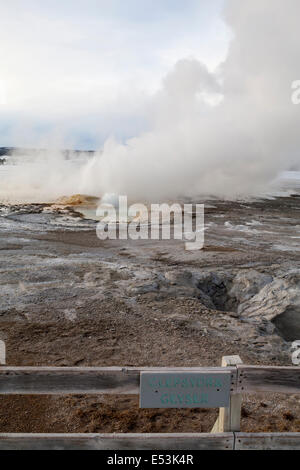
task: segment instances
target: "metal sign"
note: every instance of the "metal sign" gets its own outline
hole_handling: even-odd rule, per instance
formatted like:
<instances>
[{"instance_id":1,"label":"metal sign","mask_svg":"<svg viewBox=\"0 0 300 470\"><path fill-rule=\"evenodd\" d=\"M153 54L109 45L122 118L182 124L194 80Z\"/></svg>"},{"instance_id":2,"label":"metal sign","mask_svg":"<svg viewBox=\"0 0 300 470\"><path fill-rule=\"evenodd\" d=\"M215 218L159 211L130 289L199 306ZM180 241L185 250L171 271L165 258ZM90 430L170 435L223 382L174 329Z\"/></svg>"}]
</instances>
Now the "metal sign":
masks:
<instances>
[{"instance_id":1,"label":"metal sign","mask_svg":"<svg viewBox=\"0 0 300 470\"><path fill-rule=\"evenodd\" d=\"M209 408L228 407L230 401L231 375L230 371L226 372L195 372L141 372L140 379L140 408Z\"/></svg>"}]
</instances>

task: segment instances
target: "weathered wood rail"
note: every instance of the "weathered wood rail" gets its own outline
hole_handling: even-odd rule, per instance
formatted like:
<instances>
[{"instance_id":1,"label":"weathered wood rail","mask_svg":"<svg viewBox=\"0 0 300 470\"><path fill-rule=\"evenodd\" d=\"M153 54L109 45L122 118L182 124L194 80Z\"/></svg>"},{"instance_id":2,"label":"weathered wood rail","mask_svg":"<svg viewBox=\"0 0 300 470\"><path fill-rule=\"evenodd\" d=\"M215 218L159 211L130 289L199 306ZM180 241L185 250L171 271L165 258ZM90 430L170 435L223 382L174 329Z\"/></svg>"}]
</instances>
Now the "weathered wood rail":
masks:
<instances>
[{"instance_id":1,"label":"weathered wood rail","mask_svg":"<svg viewBox=\"0 0 300 470\"><path fill-rule=\"evenodd\" d=\"M0 394L92 394L139 394L140 378L140 373L144 371L153 372L200 372L207 373L225 370L221 368L130 368L108 367L77 367L73 368L65 367L8 367L2 366L0 370ZM236 367L226 367L231 372L233 381L231 390L232 394L267 392L290 393L295 394L300 393L300 367L278 367L237 365Z\"/></svg>"},{"instance_id":2,"label":"weathered wood rail","mask_svg":"<svg viewBox=\"0 0 300 470\"><path fill-rule=\"evenodd\" d=\"M0 450L13 450L17 449L28 450L114 450L203 450L207 449L212 450L233 450L234 446L234 437L233 433L225 433L217 435L211 434L199 434L195 433L183 434L127 434L122 434L0 434Z\"/></svg>"},{"instance_id":3,"label":"weathered wood rail","mask_svg":"<svg viewBox=\"0 0 300 470\"><path fill-rule=\"evenodd\" d=\"M215 372L224 372L223 368L132 368L106 367L76 367L72 368L66 367L0 367L0 394L10 395L15 394L52 394L56 395L65 394L117 394L138 395L140 392L140 376L141 372L200 372L204 373ZM236 369L232 367L232 392L234 392L236 387Z\"/></svg>"},{"instance_id":4,"label":"weathered wood rail","mask_svg":"<svg viewBox=\"0 0 300 470\"><path fill-rule=\"evenodd\" d=\"M210 434L73 434L0 434L0 450L30 449L69 450L75 449L86 450L205 450L294 449L300 449L300 433L260 433L246 434L240 432L240 422L242 394L259 392L300 393L300 367L282 367L244 366L238 356L223 357L221 368L171 368L97 367L0 367L0 395L33 394L116 394L140 394L140 372L189 372L214 373L228 371L231 377L230 403L228 408L220 408L219 418ZM5 364L5 345L0 340L0 363Z\"/></svg>"},{"instance_id":5,"label":"weathered wood rail","mask_svg":"<svg viewBox=\"0 0 300 470\"><path fill-rule=\"evenodd\" d=\"M255 366L237 365L237 393L244 393L268 392L285 393L290 393L295 394L300 393L300 367L275 367Z\"/></svg>"},{"instance_id":6,"label":"weathered wood rail","mask_svg":"<svg viewBox=\"0 0 300 470\"><path fill-rule=\"evenodd\" d=\"M185 451L202 450L300 450L300 433L231 433L209 434L200 433L178 434L82 434L0 434L0 450L181 450Z\"/></svg>"}]
</instances>

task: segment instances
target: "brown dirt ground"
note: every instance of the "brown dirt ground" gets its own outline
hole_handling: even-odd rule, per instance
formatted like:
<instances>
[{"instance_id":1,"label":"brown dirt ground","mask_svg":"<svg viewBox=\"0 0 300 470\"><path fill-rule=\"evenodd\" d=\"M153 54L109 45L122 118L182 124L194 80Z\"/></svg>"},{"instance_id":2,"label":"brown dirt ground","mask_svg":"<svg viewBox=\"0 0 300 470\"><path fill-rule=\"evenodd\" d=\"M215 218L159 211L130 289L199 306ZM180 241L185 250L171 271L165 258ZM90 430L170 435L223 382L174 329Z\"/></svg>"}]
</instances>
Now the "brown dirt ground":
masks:
<instances>
[{"instance_id":1,"label":"brown dirt ground","mask_svg":"<svg viewBox=\"0 0 300 470\"><path fill-rule=\"evenodd\" d=\"M251 349L247 341L230 334L221 338L187 326L186 322L171 317L175 310L188 316L202 324L209 323L209 312L202 306L195 309L194 300L171 298L156 300L146 295L132 307L113 297L95 301L85 299L81 307L77 309L77 321L58 320L61 307L41 302L35 312L17 311L10 310L1 319L1 338L7 342L7 364L17 366L25 365L80 366L219 366L223 355L239 354L245 363L267 365L259 350ZM137 397L127 396L0 396L0 432L207 432L211 431L217 415L217 410L139 410ZM244 397L242 416L242 432L265 432L300 431L300 409L299 396L290 396L269 394ZM167 250L167 256L149 249L150 262L156 262L168 269L172 266L185 266L194 265L198 268L220 265L230 267L258 261L267 265L274 262L274 256L268 253L239 251L230 247L217 247L211 242L198 260L195 254L189 254L183 259ZM95 252L103 243L96 239L94 234L80 234L67 232L31 236L37 240L56 244L53 251L68 256L71 252L78 253L85 249ZM129 246L130 252L117 255L134 261L137 269L143 268L145 247L138 258L134 248ZM270 359L269 365L283 364L291 365L276 355ZM276 263L285 262L287 254L276 255ZM27 313L39 316L39 320L25 318ZM300 255L296 253L292 255L295 259ZM112 282L110 290L115 288Z\"/></svg>"},{"instance_id":2,"label":"brown dirt ground","mask_svg":"<svg viewBox=\"0 0 300 470\"><path fill-rule=\"evenodd\" d=\"M122 326L120 327L120 316L116 312L120 307L124 311L124 305L110 305L115 311L114 317L107 304L102 305L104 313L95 320L82 320L78 322L45 323L9 322L2 323L1 330L6 332L8 354L7 363L15 365L49 365L60 366L107 365L150 366L161 365L191 366L200 365L219 365L221 356L237 353L237 345L223 342L219 344L214 338L204 337L197 333L186 330L173 322L167 321L162 333L159 329L155 321L127 313L122 315ZM0 432L197 432L210 432L217 415L217 410L139 410L137 396L0 396ZM249 396L244 399L242 415L242 431L247 432L265 432L300 431L299 397L295 396L269 395L262 396ZM247 351L246 346L238 345L238 352L246 363L257 363L257 359ZM188 340L188 353L186 346Z\"/></svg>"}]
</instances>

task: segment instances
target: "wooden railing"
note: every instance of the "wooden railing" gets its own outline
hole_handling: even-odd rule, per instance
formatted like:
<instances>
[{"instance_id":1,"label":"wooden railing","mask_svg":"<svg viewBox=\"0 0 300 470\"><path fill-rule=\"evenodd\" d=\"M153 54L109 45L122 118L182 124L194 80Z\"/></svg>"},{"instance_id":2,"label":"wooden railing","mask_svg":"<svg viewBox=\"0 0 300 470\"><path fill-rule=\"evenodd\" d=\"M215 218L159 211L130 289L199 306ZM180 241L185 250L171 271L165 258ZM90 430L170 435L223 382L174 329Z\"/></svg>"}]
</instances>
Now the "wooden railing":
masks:
<instances>
[{"instance_id":1,"label":"wooden railing","mask_svg":"<svg viewBox=\"0 0 300 470\"><path fill-rule=\"evenodd\" d=\"M0 367L0 395L29 394L116 394L140 394L140 372L199 372L204 373L224 371L224 366L231 376L231 384L230 403L228 408L220 408L218 420L210 434L195 433L179 434L0 434L0 450L25 449L62 449L145 450L186 450L221 449L225 450L244 449L300 449L300 433L260 433L246 434L240 432L240 423L242 394L259 392L300 393L300 367L279 367L245 366L237 355L224 357L220 368L174 368L92 367ZM5 364L5 345L0 340L0 364Z\"/></svg>"}]
</instances>

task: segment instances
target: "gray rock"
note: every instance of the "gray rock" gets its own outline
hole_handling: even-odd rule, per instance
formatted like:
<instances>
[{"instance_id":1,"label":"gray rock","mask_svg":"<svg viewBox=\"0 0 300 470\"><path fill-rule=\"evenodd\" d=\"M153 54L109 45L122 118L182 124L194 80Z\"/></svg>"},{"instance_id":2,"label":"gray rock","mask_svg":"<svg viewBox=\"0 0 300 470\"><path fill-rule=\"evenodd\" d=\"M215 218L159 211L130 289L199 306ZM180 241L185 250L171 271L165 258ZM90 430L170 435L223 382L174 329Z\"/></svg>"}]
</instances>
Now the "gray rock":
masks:
<instances>
[{"instance_id":1,"label":"gray rock","mask_svg":"<svg viewBox=\"0 0 300 470\"><path fill-rule=\"evenodd\" d=\"M196 281L194 275L189 271L181 271L175 270L177 271L169 271L165 273L165 279L172 285L185 285L191 287L195 287L196 285Z\"/></svg>"},{"instance_id":2,"label":"gray rock","mask_svg":"<svg viewBox=\"0 0 300 470\"><path fill-rule=\"evenodd\" d=\"M273 323L282 337L287 341L291 341L300 339L300 271L294 271L278 278L268 284L256 295L249 300L240 305L238 311L240 315L244 318L254 322L261 323L264 319Z\"/></svg>"},{"instance_id":3,"label":"gray rock","mask_svg":"<svg viewBox=\"0 0 300 470\"><path fill-rule=\"evenodd\" d=\"M254 296L264 287L269 284L273 281L273 277L259 272L255 270L248 271L240 271L232 281L232 287L229 292L229 296L235 298L240 303L245 302Z\"/></svg>"},{"instance_id":4,"label":"gray rock","mask_svg":"<svg viewBox=\"0 0 300 470\"><path fill-rule=\"evenodd\" d=\"M184 270L184 271L177 270L175 271L169 271L165 273L165 279L170 286L169 290L170 294L172 292L178 296L186 296L194 298L198 298L200 302L208 308L215 309L214 303L209 295L199 287L199 276L189 271ZM211 276L209 273L204 276Z\"/></svg>"},{"instance_id":5,"label":"gray rock","mask_svg":"<svg viewBox=\"0 0 300 470\"><path fill-rule=\"evenodd\" d=\"M137 286L132 287L130 288L130 292L133 294L144 294L152 292L156 292L159 291L159 284L156 282L152 282L154 283L145 284Z\"/></svg>"}]
</instances>

